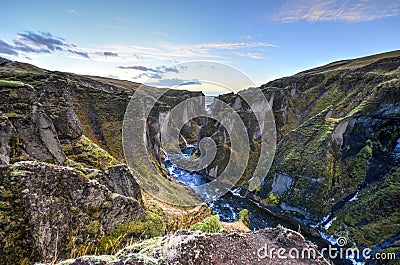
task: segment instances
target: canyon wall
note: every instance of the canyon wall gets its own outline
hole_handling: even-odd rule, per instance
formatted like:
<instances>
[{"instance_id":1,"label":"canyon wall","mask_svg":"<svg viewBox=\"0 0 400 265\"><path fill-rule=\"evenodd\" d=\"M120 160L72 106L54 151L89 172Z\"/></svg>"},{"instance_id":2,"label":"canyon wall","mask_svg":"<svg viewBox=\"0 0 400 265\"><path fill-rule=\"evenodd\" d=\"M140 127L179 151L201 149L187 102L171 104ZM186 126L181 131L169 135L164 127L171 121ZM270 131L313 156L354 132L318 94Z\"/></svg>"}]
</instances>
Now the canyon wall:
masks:
<instances>
[{"instance_id":1,"label":"canyon wall","mask_svg":"<svg viewBox=\"0 0 400 265\"><path fill-rule=\"evenodd\" d=\"M350 60L340 61L269 82L260 87L273 109L277 132L277 148L273 164L261 187L248 195L270 209L292 218L306 225L315 225L331 212L331 219L335 218L329 232L336 234L348 234L350 238L359 244L372 247L399 233L399 181L400 163L398 154L400 131L400 51ZM235 108L246 124L252 149L244 181L250 178L259 154L259 128L254 117L238 92L219 96L219 99ZM229 159L229 142L220 123L210 122L207 127L208 135L217 132L215 137L220 155L209 167L209 172L222 172ZM241 193L246 193L246 182L240 182L237 186L244 186ZM218 111L218 103L213 106ZM357 199L350 200L356 195Z\"/></svg>"}]
</instances>

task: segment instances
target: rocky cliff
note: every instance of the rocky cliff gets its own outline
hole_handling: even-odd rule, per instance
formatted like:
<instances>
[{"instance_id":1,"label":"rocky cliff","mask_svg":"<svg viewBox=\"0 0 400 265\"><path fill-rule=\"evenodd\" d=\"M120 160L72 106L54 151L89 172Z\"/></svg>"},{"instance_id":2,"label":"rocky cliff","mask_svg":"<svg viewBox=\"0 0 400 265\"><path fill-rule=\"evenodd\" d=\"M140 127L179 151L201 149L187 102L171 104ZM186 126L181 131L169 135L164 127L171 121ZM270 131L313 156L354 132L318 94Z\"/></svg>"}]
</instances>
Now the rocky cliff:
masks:
<instances>
[{"instance_id":1,"label":"rocky cliff","mask_svg":"<svg viewBox=\"0 0 400 265\"><path fill-rule=\"evenodd\" d=\"M277 150L273 165L262 186L249 196L278 213L294 219L307 226L333 222L328 233L347 236L359 245L374 247L387 239L400 234L400 218L398 209L400 205L399 178L400 102L400 51L387 53L356 59L336 62L264 84L261 88L273 109L277 131ZM252 146L250 161L257 161L259 142L256 121L239 94L219 95L219 99L231 105L245 121ZM230 155L224 158L220 157L210 165L209 171L217 170L222 172ZM224 137L216 138L221 153L228 149L229 144ZM222 131L219 124L212 123L208 128L208 132ZM254 168L254 162L250 162L247 169L249 173ZM330 217L321 221L328 213ZM218 109L218 105L214 104L214 108ZM246 180L252 175L248 173Z\"/></svg>"}]
</instances>

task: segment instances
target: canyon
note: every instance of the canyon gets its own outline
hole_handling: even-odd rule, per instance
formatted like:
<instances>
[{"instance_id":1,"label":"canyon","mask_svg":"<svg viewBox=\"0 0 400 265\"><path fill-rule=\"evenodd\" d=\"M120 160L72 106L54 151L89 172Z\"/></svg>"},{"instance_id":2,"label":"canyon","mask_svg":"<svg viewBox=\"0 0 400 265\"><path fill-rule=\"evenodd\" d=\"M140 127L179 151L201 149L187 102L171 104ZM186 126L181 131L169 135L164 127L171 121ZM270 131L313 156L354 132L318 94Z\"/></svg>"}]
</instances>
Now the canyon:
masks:
<instances>
[{"instance_id":1,"label":"canyon","mask_svg":"<svg viewBox=\"0 0 400 265\"><path fill-rule=\"evenodd\" d=\"M300 249L311 244L308 240L332 242L340 236L346 236L349 246L367 247L380 252L400 253L400 237L400 51L394 51L356 59L339 61L269 82L259 87L271 105L276 125L277 148L272 165L260 187L253 189L248 185L260 156L260 127L243 97L251 88L236 93L222 94L217 98L234 108L245 124L250 144L249 161L242 177L232 190L234 197L246 199L284 224L299 228L298 232L281 226L248 231L256 215L249 213L250 224L245 225L247 217L238 217L232 229L225 221L216 233L200 233L190 229L216 214L205 204L194 207L182 207L159 201L142 189L135 175L143 173L140 168L128 168L124 153L122 128L127 105L140 84L127 81L44 70L35 66L0 58L0 225L0 244L1 264L30 264L34 262L72 264L192 264L225 264L238 258L230 254L235 250L247 249L248 256L241 252L236 255L245 256L240 265L255 262L254 251L265 243L275 246L288 246ZM146 142L149 155L160 177L176 182L165 165L165 152L161 142L163 121L173 107L189 98L203 96L201 92L169 90L157 103L146 121ZM210 181L222 173L230 159L230 139L220 122L212 119L200 118L190 120L181 130L180 146L184 149L189 145L194 146L204 137L212 135L217 148L217 156L207 168L196 173ZM256 262L263 264L326 264L327 260L302 260L286 261L269 259ZM221 106L216 102L210 105L210 112L221 112ZM190 113L194 107L189 105L184 108ZM195 150L191 155L195 157L200 153ZM196 112L206 112L205 106ZM222 259L215 258L220 252Z\"/></svg>"}]
</instances>

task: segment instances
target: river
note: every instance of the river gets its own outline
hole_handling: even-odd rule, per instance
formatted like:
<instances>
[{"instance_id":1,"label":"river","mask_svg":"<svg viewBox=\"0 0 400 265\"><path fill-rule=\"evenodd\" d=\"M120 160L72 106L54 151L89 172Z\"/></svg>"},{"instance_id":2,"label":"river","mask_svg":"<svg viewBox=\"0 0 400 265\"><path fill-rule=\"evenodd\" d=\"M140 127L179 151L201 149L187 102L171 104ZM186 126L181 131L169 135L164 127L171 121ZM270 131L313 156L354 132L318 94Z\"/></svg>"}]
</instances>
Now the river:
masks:
<instances>
[{"instance_id":1,"label":"river","mask_svg":"<svg viewBox=\"0 0 400 265\"><path fill-rule=\"evenodd\" d=\"M292 220L276 216L269 211L250 199L239 194L238 190L230 191L221 197L207 203L210 208L217 214L220 216L220 220L226 222L234 222L238 217L238 213L243 209L249 210L250 226L251 230L274 227L280 224L286 227L297 231L299 227L297 223ZM191 173L178 167L169 160L167 155L164 159L164 164L170 175L180 182L188 186L193 187L207 183L207 177L201 174L195 173ZM314 237L308 232L302 229L302 233L306 239L315 243L321 248L326 248L329 244L335 247L336 241L334 237L324 234L324 232L320 230L321 237ZM366 264L363 262L356 261L353 259L345 260L333 260L333 264ZM335 218L330 214L320 222L321 226L328 228ZM190 145L183 151L184 157L189 158L197 146ZM347 198L350 201L357 199L358 192L356 192ZM380 248L378 249L374 249L374 252L378 251Z\"/></svg>"},{"instance_id":2,"label":"river","mask_svg":"<svg viewBox=\"0 0 400 265\"><path fill-rule=\"evenodd\" d=\"M228 192L223 196L208 203L208 205L214 212L220 216L220 220L226 222L234 222L238 217L238 213L243 209L248 209L249 214L251 229L257 229L276 226L279 222L266 210L261 208L254 202L244 197L241 197L238 193ZM191 187L198 186L207 183L207 178L203 175L196 173L191 173L178 167L165 158L164 163L170 175L180 182ZM194 150L195 146L189 146L183 153L187 158L191 156L191 151Z\"/></svg>"}]
</instances>

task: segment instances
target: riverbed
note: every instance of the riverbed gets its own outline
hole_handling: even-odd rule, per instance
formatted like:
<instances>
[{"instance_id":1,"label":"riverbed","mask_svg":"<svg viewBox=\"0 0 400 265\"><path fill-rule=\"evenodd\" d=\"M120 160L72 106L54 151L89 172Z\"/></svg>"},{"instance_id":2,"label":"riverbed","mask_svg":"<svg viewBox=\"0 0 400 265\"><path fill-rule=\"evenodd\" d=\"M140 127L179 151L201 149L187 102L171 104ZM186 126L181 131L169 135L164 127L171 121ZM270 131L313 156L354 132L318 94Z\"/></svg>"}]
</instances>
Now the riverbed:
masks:
<instances>
[{"instance_id":1,"label":"riverbed","mask_svg":"<svg viewBox=\"0 0 400 265\"><path fill-rule=\"evenodd\" d=\"M238 217L239 212L243 209L247 209L249 211L250 229L253 230L277 226L279 224L294 230L300 229L297 223L291 220L278 217L249 198L241 195L238 189L227 192L227 193L221 197L207 203L210 208L220 217L220 221L227 222L234 222ZM170 175L180 182L188 186L193 187L205 184L209 179L208 177L198 173L192 173L178 167L169 160L167 154L164 158L164 164ZM315 237L310 235L312 234L303 233L306 239L315 243L321 248L336 244L335 239L336 238L326 235L321 231L320 232L321 237ZM334 264L364 264L366 263L347 260L333 260ZM188 149L183 150L183 156L189 158L196 147L190 145ZM329 216L323 226L329 226ZM350 199L356 199L357 194Z\"/></svg>"}]
</instances>

